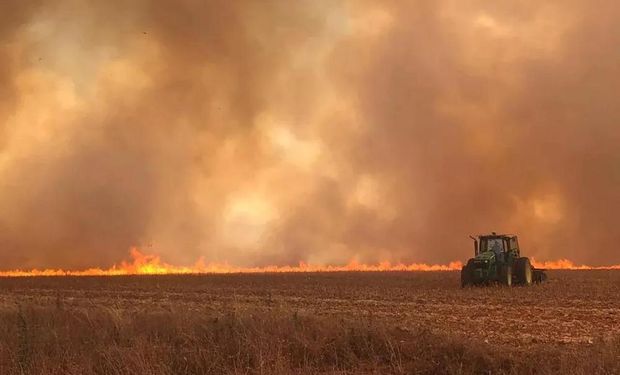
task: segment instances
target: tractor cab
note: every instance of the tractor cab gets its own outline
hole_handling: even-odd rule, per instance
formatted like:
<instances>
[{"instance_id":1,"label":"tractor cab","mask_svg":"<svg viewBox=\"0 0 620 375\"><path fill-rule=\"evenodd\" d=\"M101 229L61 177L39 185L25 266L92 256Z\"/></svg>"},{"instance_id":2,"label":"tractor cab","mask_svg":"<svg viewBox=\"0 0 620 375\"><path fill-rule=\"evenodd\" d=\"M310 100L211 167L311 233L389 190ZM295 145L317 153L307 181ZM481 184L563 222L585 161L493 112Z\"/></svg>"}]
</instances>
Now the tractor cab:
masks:
<instances>
[{"instance_id":1,"label":"tractor cab","mask_svg":"<svg viewBox=\"0 0 620 375\"><path fill-rule=\"evenodd\" d=\"M520 253L517 236L504 234L499 235L494 232L488 235L481 235L476 238L472 237L474 241L475 258L490 258L492 253L495 261L502 263L507 263L511 264L515 259L520 257Z\"/></svg>"}]
</instances>

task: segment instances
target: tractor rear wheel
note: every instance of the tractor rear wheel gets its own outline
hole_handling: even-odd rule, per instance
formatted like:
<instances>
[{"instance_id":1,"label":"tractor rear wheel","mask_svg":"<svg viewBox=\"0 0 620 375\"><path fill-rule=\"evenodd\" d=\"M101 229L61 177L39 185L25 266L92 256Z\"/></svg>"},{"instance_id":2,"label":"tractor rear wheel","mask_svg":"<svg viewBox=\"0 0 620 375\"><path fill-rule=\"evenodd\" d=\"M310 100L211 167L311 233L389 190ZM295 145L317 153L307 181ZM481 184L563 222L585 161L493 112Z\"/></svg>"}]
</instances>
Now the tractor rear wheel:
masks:
<instances>
[{"instance_id":1,"label":"tractor rear wheel","mask_svg":"<svg viewBox=\"0 0 620 375\"><path fill-rule=\"evenodd\" d=\"M461 287L463 288L467 286L472 285L471 269L470 265L467 265L461 268Z\"/></svg>"},{"instance_id":2,"label":"tractor rear wheel","mask_svg":"<svg viewBox=\"0 0 620 375\"><path fill-rule=\"evenodd\" d=\"M501 270L500 271L500 282L504 285L508 286L508 287L512 286L512 269L511 267L506 265L507 266L502 266Z\"/></svg>"},{"instance_id":3,"label":"tractor rear wheel","mask_svg":"<svg viewBox=\"0 0 620 375\"><path fill-rule=\"evenodd\" d=\"M518 281L520 285L528 286L532 284L533 278L533 272L531 264L527 257L523 257L516 260L515 269Z\"/></svg>"}]
</instances>

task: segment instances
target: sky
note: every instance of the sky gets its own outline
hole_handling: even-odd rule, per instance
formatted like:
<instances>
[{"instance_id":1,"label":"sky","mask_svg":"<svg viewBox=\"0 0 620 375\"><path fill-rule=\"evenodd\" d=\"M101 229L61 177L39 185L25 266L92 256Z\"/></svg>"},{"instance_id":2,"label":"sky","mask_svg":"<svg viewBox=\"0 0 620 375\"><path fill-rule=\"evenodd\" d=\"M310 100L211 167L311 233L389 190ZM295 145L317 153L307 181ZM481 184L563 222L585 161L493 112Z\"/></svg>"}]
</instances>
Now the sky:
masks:
<instances>
[{"instance_id":1,"label":"sky","mask_svg":"<svg viewBox=\"0 0 620 375\"><path fill-rule=\"evenodd\" d=\"M493 231L519 234L522 252L541 260L565 258L594 265L619 264L620 158L620 4L610 0L521 1L507 2L440 0L433 1L305 0L226 1L8 0L0 2L0 263L2 268L62 267L66 268L107 267L125 258L132 245L157 254L171 263L188 264L199 258L243 266L346 263L351 260L442 263L469 258L473 250L468 235Z\"/></svg>"}]
</instances>

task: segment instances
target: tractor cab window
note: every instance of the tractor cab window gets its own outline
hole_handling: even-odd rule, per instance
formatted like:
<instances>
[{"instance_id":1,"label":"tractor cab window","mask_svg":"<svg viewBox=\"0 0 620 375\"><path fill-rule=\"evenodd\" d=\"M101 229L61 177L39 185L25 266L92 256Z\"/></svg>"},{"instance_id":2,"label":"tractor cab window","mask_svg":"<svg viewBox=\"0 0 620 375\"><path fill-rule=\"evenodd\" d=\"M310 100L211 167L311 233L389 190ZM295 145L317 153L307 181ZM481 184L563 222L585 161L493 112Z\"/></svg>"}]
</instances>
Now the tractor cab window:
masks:
<instances>
[{"instance_id":1,"label":"tractor cab window","mask_svg":"<svg viewBox=\"0 0 620 375\"><path fill-rule=\"evenodd\" d=\"M510 237L510 250L517 250L518 248L517 238L516 237L512 237L511 239Z\"/></svg>"},{"instance_id":2,"label":"tractor cab window","mask_svg":"<svg viewBox=\"0 0 620 375\"><path fill-rule=\"evenodd\" d=\"M481 247L481 251L483 252L490 251L496 253L504 252L505 251L504 246L504 241L500 238L489 238L485 239L482 239Z\"/></svg>"}]
</instances>

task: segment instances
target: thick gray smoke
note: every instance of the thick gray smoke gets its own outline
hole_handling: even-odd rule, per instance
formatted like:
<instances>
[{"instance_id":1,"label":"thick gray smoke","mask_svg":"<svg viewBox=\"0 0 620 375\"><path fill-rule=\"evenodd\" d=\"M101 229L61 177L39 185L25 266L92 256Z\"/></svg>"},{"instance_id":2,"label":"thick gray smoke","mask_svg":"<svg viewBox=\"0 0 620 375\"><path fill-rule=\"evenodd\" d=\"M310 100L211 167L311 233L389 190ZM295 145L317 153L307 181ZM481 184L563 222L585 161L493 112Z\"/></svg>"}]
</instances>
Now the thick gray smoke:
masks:
<instances>
[{"instance_id":1,"label":"thick gray smoke","mask_svg":"<svg viewBox=\"0 0 620 375\"><path fill-rule=\"evenodd\" d=\"M587 1L502 3L445 1L196 1L8 1L0 7L0 268L108 266L125 258L130 246L139 246L173 263L190 263L199 258L242 265L322 263L393 261L442 263L467 257L471 248L466 235L493 230L519 233L524 251L541 259L565 258L593 264L620 263L615 246L620 240L616 217L620 202L619 103L620 49L619 5L607 0L594 7Z\"/></svg>"}]
</instances>

